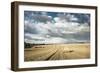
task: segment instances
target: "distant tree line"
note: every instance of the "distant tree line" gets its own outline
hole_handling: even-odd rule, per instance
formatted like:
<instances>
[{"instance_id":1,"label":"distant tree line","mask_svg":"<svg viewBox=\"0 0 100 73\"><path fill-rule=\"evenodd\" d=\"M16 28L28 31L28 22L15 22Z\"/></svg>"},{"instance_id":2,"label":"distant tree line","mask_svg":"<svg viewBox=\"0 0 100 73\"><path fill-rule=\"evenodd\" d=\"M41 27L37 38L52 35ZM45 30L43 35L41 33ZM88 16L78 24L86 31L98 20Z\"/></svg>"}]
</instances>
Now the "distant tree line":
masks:
<instances>
[{"instance_id":1,"label":"distant tree line","mask_svg":"<svg viewBox=\"0 0 100 73\"><path fill-rule=\"evenodd\" d=\"M45 44L33 44L24 42L24 48L30 48L37 45L47 45Z\"/></svg>"},{"instance_id":2,"label":"distant tree line","mask_svg":"<svg viewBox=\"0 0 100 73\"><path fill-rule=\"evenodd\" d=\"M30 48L34 46L41 45L54 45L52 44L45 44L43 43L41 44L29 43L24 42L24 48ZM86 42L70 42L68 43L63 43L64 44L69 44L72 43L70 44L79 43L86 43ZM59 44L63 44L61 43L59 43ZM87 44L88 43L89 43L88 41ZM57 44L56 42L55 44Z\"/></svg>"},{"instance_id":3,"label":"distant tree line","mask_svg":"<svg viewBox=\"0 0 100 73\"><path fill-rule=\"evenodd\" d=\"M24 42L24 48L31 48L33 45L34 44Z\"/></svg>"}]
</instances>

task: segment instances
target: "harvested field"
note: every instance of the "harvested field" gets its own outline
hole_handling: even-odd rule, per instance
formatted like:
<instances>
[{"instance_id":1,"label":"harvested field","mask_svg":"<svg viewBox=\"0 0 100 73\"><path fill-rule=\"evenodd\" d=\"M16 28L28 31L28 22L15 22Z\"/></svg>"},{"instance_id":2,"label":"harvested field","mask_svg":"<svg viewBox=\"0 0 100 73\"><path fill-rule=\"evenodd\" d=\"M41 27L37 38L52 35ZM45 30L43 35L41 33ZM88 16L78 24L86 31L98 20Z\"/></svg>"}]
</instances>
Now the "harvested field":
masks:
<instances>
[{"instance_id":1,"label":"harvested field","mask_svg":"<svg viewBox=\"0 0 100 73\"><path fill-rule=\"evenodd\" d=\"M24 60L27 61L40 61L55 60L60 60L75 59L83 59L90 58L90 44L88 43L75 43L77 44L73 43L75 44L57 44L43 45L38 45L34 46L31 48L25 48L24 53Z\"/></svg>"}]
</instances>

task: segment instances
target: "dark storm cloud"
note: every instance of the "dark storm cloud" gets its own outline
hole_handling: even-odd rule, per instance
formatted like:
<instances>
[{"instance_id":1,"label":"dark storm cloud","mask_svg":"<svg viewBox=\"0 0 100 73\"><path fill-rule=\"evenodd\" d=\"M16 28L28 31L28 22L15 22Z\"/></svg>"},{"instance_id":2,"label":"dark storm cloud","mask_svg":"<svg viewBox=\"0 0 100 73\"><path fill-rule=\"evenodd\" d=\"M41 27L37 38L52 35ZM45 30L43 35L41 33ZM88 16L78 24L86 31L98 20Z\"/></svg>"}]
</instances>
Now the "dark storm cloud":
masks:
<instances>
[{"instance_id":1,"label":"dark storm cloud","mask_svg":"<svg viewBox=\"0 0 100 73\"><path fill-rule=\"evenodd\" d=\"M37 12L25 11L24 17L25 15L25 20L34 20L32 21L39 23L37 22L41 22L45 23L49 21L50 23L52 20L52 18L44 13L44 14L41 12Z\"/></svg>"},{"instance_id":2,"label":"dark storm cloud","mask_svg":"<svg viewBox=\"0 0 100 73\"><path fill-rule=\"evenodd\" d=\"M26 20L24 24L25 24L24 27L24 32L27 33L35 34L39 32L37 31L35 26L33 24Z\"/></svg>"}]
</instances>

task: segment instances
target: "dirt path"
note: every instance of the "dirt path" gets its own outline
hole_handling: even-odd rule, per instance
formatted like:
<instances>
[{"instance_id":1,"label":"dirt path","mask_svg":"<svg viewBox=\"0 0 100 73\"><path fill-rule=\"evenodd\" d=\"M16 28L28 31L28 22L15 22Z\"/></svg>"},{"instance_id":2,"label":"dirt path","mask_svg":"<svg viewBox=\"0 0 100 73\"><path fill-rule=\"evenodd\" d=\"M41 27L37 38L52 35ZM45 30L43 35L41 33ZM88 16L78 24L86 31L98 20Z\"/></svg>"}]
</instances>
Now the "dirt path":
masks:
<instances>
[{"instance_id":1,"label":"dirt path","mask_svg":"<svg viewBox=\"0 0 100 73\"><path fill-rule=\"evenodd\" d=\"M59 60L74 59L83 59L90 58L90 48L89 44L63 44L59 45L41 45L34 47L31 48L27 50L28 49L25 50L24 55L25 59L24 57L25 61L38 61L53 60Z\"/></svg>"}]
</instances>

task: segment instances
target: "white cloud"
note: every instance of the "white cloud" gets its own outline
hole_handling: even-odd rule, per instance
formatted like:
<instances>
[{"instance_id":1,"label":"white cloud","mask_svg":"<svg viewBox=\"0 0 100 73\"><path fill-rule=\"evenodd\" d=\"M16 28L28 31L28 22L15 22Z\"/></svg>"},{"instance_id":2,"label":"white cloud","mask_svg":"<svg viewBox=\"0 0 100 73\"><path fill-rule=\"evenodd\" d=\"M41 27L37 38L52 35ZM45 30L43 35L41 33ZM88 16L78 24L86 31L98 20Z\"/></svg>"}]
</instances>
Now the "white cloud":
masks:
<instances>
[{"instance_id":1,"label":"white cloud","mask_svg":"<svg viewBox=\"0 0 100 73\"><path fill-rule=\"evenodd\" d=\"M44 43L51 43L49 44L56 43L65 43L66 41L67 40L60 37L53 37L51 38L47 38Z\"/></svg>"},{"instance_id":2,"label":"white cloud","mask_svg":"<svg viewBox=\"0 0 100 73\"><path fill-rule=\"evenodd\" d=\"M87 31L88 32L90 32L90 28L88 24L89 23L83 23L73 22L69 21L71 22L68 21L71 20L77 21L78 20L75 16L70 14L66 15L65 14L61 15L58 15L58 17L54 17L53 19L54 19L55 23L52 23L53 20L51 20L53 18L50 16L49 16L44 12L43 11L42 16L41 15L39 19L39 17L35 20L39 20L38 19L43 21L46 20L46 23L40 22L34 23L27 20L25 20L25 38L26 36L25 40L26 42L31 43L39 43L37 44L41 43L39 44L44 43L60 43L75 42L79 42L83 41L84 42L89 41L89 39L87 41L87 36L85 38L81 36L84 35L82 34L87 35ZM80 38L75 38L76 36ZM48 19L50 19L50 20L49 22ZM89 37L89 33L88 36Z\"/></svg>"},{"instance_id":3,"label":"white cloud","mask_svg":"<svg viewBox=\"0 0 100 73\"><path fill-rule=\"evenodd\" d=\"M77 18L73 15L69 14L67 14L66 17L70 19L69 20L73 21L77 21L79 19Z\"/></svg>"},{"instance_id":4,"label":"white cloud","mask_svg":"<svg viewBox=\"0 0 100 73\"><path fill-rule=\"evenodd\" d=\"M55 22L59 22L60 21L59 17L56 17L54 18Z\"/></svg>"}]
</instances>

